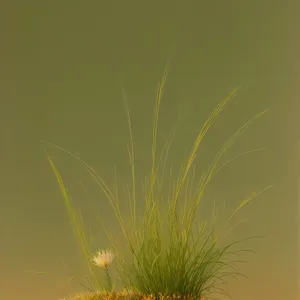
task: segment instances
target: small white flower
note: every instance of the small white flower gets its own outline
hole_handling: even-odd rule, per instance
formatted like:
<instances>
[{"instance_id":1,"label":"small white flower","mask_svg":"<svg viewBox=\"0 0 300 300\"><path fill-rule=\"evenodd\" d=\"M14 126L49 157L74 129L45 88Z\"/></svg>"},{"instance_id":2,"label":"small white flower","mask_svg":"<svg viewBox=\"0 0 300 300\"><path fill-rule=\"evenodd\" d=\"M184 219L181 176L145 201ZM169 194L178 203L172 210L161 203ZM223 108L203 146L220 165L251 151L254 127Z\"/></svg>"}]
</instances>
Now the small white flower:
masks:
<instances>
[{"instance_id":1,"label":"small white flower","mask_svg":"<svg viewBox=\"0 0 300 300\"><path fill-rule=\"evenodd\" d=\"M93 256L93 261L95 264L96 265L100 267L105 267L105 268L110 264L111 264L115 256L114 255L111 250L101 250L103 251L98 251L96 256L95 254L94 258Z\"/></svg>"}]
</instances>

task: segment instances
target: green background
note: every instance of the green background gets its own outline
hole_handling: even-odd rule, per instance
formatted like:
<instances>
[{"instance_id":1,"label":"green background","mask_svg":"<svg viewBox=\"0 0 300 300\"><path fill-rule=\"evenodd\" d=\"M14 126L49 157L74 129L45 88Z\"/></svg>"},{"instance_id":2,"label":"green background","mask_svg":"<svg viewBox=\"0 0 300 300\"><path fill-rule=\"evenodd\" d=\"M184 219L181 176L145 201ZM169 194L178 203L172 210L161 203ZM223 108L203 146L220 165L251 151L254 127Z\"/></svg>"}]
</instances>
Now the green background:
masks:
<instances>
[{"instance_id":1,"label":"green background","mask_svg":"<svg viewBox=\"0 0 300 300\"><path fill-rule=\"evenodd\" d=\"M113 170L116 163L120 182L130 181L126 146L128 135L121 90L124 85L131 111L137 157L138 176L140 181L149 171L151 150L151 129L157 84L162 76L167 59L171 57L171 67L161 108L159 128L159 150L179 116L184 116L184 121L177 134L169 159L177 168L187 155L201 126L218 101L224 97L235 87L241 85L238 95L226 109L208 135L197 157L197 165L204 170L220 147L236 129L258 112L268 108L268 113L253 125L227 154L225 160L250 149L268 148L239 159L222 171L212 183L205 198L201 217L210 217L213 199L219 205L226 201L226 212L221 213L220 220L224 221L243 198L252 192L273 184L273 188L246 207L238 217L248 220L234 232L232 238L261 235L266 238L250 243L258 254L244 256L248 263L239 266L239 271L248 275L249 279L230 280L226 288L236 300L297 299L297 270L299 265L297 247L298 232L297 179L296 167L299 101L299 26L297 1L99 1L2 1L0 11L1 44L0 49L0 169L0 280L1 300L50 300L79 289L75 283L53 289L68 279L68 272L83 276L81 257L74 240L60 192L43 150L41 139L50 141L75 153L91 165L111 184L113 180ZM95 186L78 162L59 150L47 147L62 174L75 204L82 209L85 222L93 234L92 251L110 246L96 219L97 212L104 219L107 229L118 235L120 231L111 209L103 195ZM27 270L45 271L47 274L35 275Z\"/></svg>"}]
</instances>

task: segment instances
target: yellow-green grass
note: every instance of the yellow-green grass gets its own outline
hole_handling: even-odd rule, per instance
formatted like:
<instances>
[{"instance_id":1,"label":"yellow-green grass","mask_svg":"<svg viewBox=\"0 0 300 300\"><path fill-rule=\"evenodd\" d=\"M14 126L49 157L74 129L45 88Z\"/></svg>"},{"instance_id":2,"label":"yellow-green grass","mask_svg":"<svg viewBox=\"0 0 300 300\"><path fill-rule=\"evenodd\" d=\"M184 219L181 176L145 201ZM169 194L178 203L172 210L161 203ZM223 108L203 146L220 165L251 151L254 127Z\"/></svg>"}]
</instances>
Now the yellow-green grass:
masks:
<instances>
[{"instance_id":1,"label":"yellow-green grass","mask_svg":"<svg viewBox=\"0 0 300 300\"><path fill-rule=\"evenodd\" d=\"M137 212L137 190L135 158L131 120L125 93L123 93L125 102L129 131L130 144L128 148L132 178L128 194L131 208L128 224L119 206L119 192L117 182L111 189L90 165L74 154L54 144L47 143L68 153L79 161L99 186L109 201L119 223L130 257L125 259L119 251L115 238L106 230L116 254L118 275L124 287L142 295L167 295L187 296L198 299L204 296L208 296L214 293L227 294L221 287L227 276L239 275L232 264L233 260L229 259L229 255L233 255L244 250L233 250L233 246L242 242L241 240L231 242L224 246L219 246L219 240L222 234L215 235L214 228L208 229L206 220L197 223L195 219L199 205L208 184L220 169L229 163L232 159L224 164L220 163L224 153L228 150L247 127L267 111L264 111L256 115L237 130L224 144L216 155L210 166L193 189L194 165L197 152L204 138L224 108L236 95L238 88L229 93L227 97L221 100L206 121L197 135L189 155L182 163L180 171L175 180L170 172L170 181L166 183L163 179L168 155L174 135L169 138L164 146L160 159L157 158L157 143L158 123L160 106L169 68L167 64L157 92L153 122L151 168L149 177L144 182L144 191L145 209L142 215ZM60 187L74 233L78 241L88 267L89 275L89 284L94 292L103 290L103 286L95 274L91 261L92 257L80 212L76 212L71 202L60 174L51 157L47 154L51 166ZM230 220L241 208L272 186L269 186L261 191L253 193L245 198L231 215ZM169 183L169 194L162 199L161 188ZM259 149L243 153L248 154Z\"/></svg>"}]
</instances>

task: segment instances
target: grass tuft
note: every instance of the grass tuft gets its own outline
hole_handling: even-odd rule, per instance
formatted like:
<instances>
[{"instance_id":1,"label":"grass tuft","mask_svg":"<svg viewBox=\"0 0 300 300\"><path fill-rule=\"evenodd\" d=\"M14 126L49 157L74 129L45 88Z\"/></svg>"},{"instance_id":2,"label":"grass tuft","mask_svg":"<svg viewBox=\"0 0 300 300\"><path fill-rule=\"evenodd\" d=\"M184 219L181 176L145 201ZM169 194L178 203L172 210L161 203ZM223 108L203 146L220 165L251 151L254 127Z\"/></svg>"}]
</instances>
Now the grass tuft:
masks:
<instances>
[{"instance_id":1,"label":"grass tuft","mask_svg":"<svg viewBox=\"0 0 300 300\"><path fill-rule=\"evenodd\" d=\"M222 288L226 278L242 275L238 273L234 267L234 259L241 250L234 250L236 246L241 244L246 239L232 242L221 246L220 238L228 235L221 233L216 236L215 218L211 229L205 220L196 223L196 217L200 202L208 185L220 169L228 165L234 158L224 164L220 163L224 155L233 145L236 140L249 126L267 111L264 111L256 115L242 126L226 141L217 154L209 167L194 188L195 161L197 153L206 135L228 103L237 95L238 87L231 91L225 98L220 101L200 130L195 140L188 157L183 162L179 173L175 181L170 168L170 181L163 180L169 151L175 134L173 130L158 160L156 151L160 106L169 69L167 64L162 79L158 86L154 110L151 155L151 169L144 185L145 208L143 213L138 213L136 194L137 187L135 167L135 156L132 125L125 92L123 93L129 130L130 145L128 147L128 152L131 170L131 187L128 192L130 209L129 222L128 224L120 209L118 187L116 183L111 189L92 167L74 154L52 143L44 142L67 153L79 161L84 167L106 196L114 212L130 254L128 258L123 257L116 244L114 237L105 229L113 245L116 258L119 277L125 289L129 289L133 291L131 295L135 299L174 299L196 299L214 294L228 295ZM92 255L89 248L81 216L73 207L58 170L47 153L50 164L61 189L65 205L76 237L78 241L88 267L91 286L96 293L85 296L77 296L77 300L105 299L116 299L125 296L119 293L99 293L102 285L96 277L91 263ZM237 207L228 220L231 220L233 216L247 204L271 187L271 185L261 191L253 193L245 198ZM162 194L162 188L167 184L169 192L166 196ZM241 154L248 154L265 149L255 149Z\"/></svg>"}]
</instances>

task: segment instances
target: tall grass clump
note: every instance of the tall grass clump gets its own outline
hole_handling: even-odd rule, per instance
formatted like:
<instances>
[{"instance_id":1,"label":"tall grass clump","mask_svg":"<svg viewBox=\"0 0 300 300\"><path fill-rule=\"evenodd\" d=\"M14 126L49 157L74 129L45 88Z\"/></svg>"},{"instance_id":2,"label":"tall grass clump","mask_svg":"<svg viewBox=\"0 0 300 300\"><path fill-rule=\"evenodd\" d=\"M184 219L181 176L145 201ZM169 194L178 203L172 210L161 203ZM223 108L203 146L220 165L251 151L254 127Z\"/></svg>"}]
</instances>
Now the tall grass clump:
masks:
<instances>
[{"instance_id":1,"label":"tall grass clump","mask_svg":"<svg viewBox=\"0 0 300 300\"><path fill-rule=\"evenodd\" d=\"M125 258L118 247L114 237L105 229L110 238L118 265L118 275L125 288L144 295L154 295L157 299L160 295L199 298L215 293L227 294L220 286L225 282L226 276L240 275L233 266L234 259L229 257L243 250L234 250L234 246L240 244L241 240L231 242L224 245L220 243L221 233L215 235L215 223L210 229L206 220L197 221L196 217L198 208L207 186L219 170L225 165L220 163L224 153L228 150L247 127L267 111L264 111L256 115L237 130L224 144L216 155L209 167L198 182L194 182L195 164L196 155L203 140L225 107L236 95L238 88L235 89L219 102L198 133L188 156L182 163L179 174L174 179L171 171L167 183L165 177L168 154L176 131L172 132L170 137L164 145L162 153L158 156L157 151L157 142L159 111L169 68L168 64L157 90L153 121L151 157L151 169L143 185L143 191L144 209L142 213L137 211L137 188L143 184L136 181L136 171L132 124L125 93L123 95L125 100L130 142L128 149L131 171L131 183L127 194L131 210L128 223L119 206L120 195L117 183L111 189L91 166L75 155L56 145L45 142L66 152L75 158L81 163L103 192L109 201L118 221L126 246L130 255ZM80 214L75 212L59 172L50 156L48 155L49 162L60 186L73 229L87 264L90 276L90 282L94 291L99 290L101 285L95 275L91 264L92 254L91 254ZM261 191L253 193L245 198L231 215L230 219L243 207L268 188ZM169 193L162 192L166 185Z\"/></svg>"}]
</instances>

